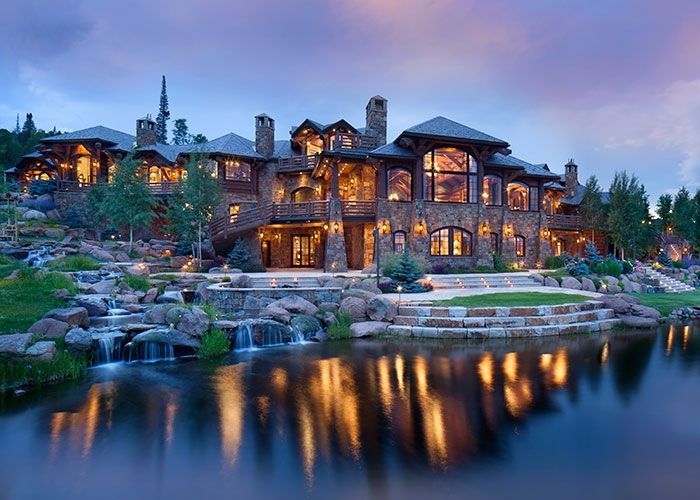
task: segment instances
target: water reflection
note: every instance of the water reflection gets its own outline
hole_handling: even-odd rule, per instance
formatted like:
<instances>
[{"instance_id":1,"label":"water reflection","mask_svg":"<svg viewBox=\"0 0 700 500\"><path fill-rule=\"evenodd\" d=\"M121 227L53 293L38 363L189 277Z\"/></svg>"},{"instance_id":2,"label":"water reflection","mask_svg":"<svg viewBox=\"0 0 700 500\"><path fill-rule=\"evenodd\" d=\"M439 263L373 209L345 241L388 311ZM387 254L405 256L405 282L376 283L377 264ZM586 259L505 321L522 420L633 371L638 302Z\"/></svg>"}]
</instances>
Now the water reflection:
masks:
<instances>
[{"instance_id":1,"label":"water reflection","mask_svg":"<svg viewBox=\"0 0 700 500\"><path fill-rule=\"evenodd\" d=\"M157 384L138 374L139 367L128 367L88 386L77 403L74 394L59 396L44 405L45 419L32 430L47 441L47 460L85 460L110 448L116 440L131 442L134 449L163 448L161 459L186 456L194 450L209 456L209 443L216 443L216 460L228 474L264 462L274 476L276 466L297 471L307 489L314 489L328 471L362 470L380 477L392 469L450 472L482 458L504 457L514 435L525 423L556 411L564 404L576 405L582 391L601 391L601 380L608 380L621 401L628 403L639 390L653 353L662 361L681 359L683 363L699 365L700 339L691 326L673 326L660 333L614 333L607 335L508 342L453 343L427 342L374 342L315 346L250 354L225 366L204 366L194 361L175 365L143 367L151 373L158 372ZM25 411L4 402L4 411Z\"/></svg>"}]
</instances>

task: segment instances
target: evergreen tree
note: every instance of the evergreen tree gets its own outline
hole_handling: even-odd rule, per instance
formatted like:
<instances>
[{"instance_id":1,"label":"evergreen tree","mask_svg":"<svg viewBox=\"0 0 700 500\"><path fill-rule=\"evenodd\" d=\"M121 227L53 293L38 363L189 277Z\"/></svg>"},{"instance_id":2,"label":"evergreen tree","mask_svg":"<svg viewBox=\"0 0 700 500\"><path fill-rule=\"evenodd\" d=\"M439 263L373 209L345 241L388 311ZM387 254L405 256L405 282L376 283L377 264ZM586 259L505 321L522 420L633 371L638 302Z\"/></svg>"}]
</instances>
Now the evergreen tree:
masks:
<instances>
[{"instance_id":1,"label":"evergreen tree","mask_svg":"<svg viewBox=\"0 0 700 500\"><path fill-rule=\"evenodd\" d=\"M640 184L636 176L629 176L626 171L615 173L610 189L610 202L608 208L608 234L620 256L624 259L626 251L631 250L635 254L645 232L643 221L648 220L648 199L644 186Z\"/></svg>"},{"instance_id":2,"label":"evergreen tree","mask_svg":"<svg viewBox=\"0 0 700 500\"><path fill-rule=\"evenodd\" d=\"M21 141L24 143L37 133L37 129L34 122L32 113L27 113L20 135Z\"/></svg>"},{"instance_id":3,"label":"evergreen tree","mask_svg":"<svg viewBox=\"0 0 700 500\"><path fill-rule=\"evenodd\" d=\"M698 189L693 199L694 207L694 215L693 219L694 223L694 235L692 241L694 247L696 252L700 249L700 189Z\"/></svg>"},{"instance_id":4,"label":"evergreen tree","mask_svg":"<svg viewBox=\"0 0 700 500\"><path fill-rule=\"evenodd\" d=\"M657 202L657 214L661 222L664 231L668 231L668 228L672 228L673 220L672 211L673 199L670 194L665 194L660 196Z\"/></svg>"},{"instance_id":5,"label":"evergreen tree","mask_svg":"<svg viewBox=\"0 0 700 500\"><path fill-rule=\"evenodd\" d=\"M597 268L603 261L603 259L598 248L592 241L587 242L585 247L586 261L590 269L595 272Z\"/></svg>"},{"instance_id":6,"label":"evergreen tree","mask_svg":"<svg viewBox=\"0 0 700 500\"><path fill-rule=\"evenodd\" d=\"M155 214L153 212L155 201L145 181L139 174L141 163L129 155L117 164L112 182L107 186L105 195L101 205L100 210L114 227L127 226L129 233L129 252L133 245L133 233L135 229L148 227Z\"/></svg>"},{"instance_id":7,"label":"evergreen tree","mask_svg":"<svg viewBox=\"0 0 700 500\"><path fill-rule=\"evenodd\" d=\"M580 208L583 220L584 227L592 229L592 239L595 240L595 230L601 227L604 221L604 212L602 200L602 194L596 176L592 175L587 181L585 185L584 192Z\"/></svg>"},{"instance_id":8,"label":"evergreen tree","mask_svg":"<svg viewBox=\"0 0 700 500\"><path fill-rule=\"evenodd\" d=\"M17 113L16 118L16 123L15 128L13 131L13 133L18 137L21 131L20 124L19 113Z\"/></svg>"},{"instance_id":9,"label":"evergreen tree","mask_svg":"<svg viewBox=\"0 0 700 500\"><path fill-rule=\"evenodd\" d=\"M424 270L417 259L412 256L407 248L401 254L395 269L392 271L391 278L402 286L405 292L415 292L424 291L423 286L416 282L424 276Z\"/></svg>"},{"instance_id":10,"label":"evergreen tree","mask_svg":"<svg viewBox=\"0 0 700 500\"><path fill-rule=\"evenodd\" d=\"M191 135L189 134L187 122L185 118L175 119L173 131L173 144L178 145L182 145L190 143L191 139Z\"/></svg>"},{"instance_id":11,"label":"evergreen tree","mask_svg":"<svg viewBox=\"0 0 700 500\"><path fill-rule=\"evenodd\" d=\"M672 215L673 225L676 234L689 241L693 239L695 232L695 228L693 219L695 210L694 204L687 189L683 186L676 194L674 199Z\"/></svg>"},{"instance_id":12,"label":"evergreen tree","mask_svg":"<svg viewBox=\"0 0 700 500\"><path fill-rule=\"evenodd\" d=\"M168 98L167 96L166 81L165 74L162 77L162 83L159 108L159 112L156 121L156 141L167 145L167 123L170 117Z\"/></svg>"},{"instance_id":13,"label":"evergreen tree","mask_svg":"<svg viewBox=\"0 0 700 500\"><path fill-rule=\"evenodd\" d=\"M234 268L239 269L244 269L245 265L251 260L251 256L245 244L241 238L237 238L233 248L229 254L227 259L227 263Z\"/></svg>"},{"instance_id":14,"label":"evergreen tree","mask_svg":"<svg viewBox=\"0 0 700 500\"><path fill-rule=\"evenodd\" d=\"M195 144L203 144L207 142L208 142L208 140L206 136L200 133L195 135L191 136L191 142Z\"/></svg>"}]
</instances>

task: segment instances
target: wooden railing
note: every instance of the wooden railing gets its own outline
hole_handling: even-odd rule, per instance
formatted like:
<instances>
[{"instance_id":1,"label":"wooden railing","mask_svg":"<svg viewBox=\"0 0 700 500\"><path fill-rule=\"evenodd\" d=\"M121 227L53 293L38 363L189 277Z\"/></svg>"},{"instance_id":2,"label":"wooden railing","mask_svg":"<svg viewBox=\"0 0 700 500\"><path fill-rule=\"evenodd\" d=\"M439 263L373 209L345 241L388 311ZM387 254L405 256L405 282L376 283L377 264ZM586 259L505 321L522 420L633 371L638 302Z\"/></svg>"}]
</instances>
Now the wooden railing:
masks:
<instances>
[{"instance_id":1,"label":"wooden railing","mask_svg":"<svg viewBox=\"0 0 700 500\"><path fill-rule=\"evenodd\" d=\"M60 191L78 191L88 189L97 183L92 183L82 182L70 180L57 179L57 189Z\"/></svg>"},{"instance_id":2,"label":"wooden railing","mask_svg":"<svg viewBox=\"0 0 700 500\"><path fill-rule=\"evenodd\" d=\"M326 199L322 201L315 201L295 203L276 203L271 205L271 220L277 222L283 222L291 220L316 220L327 219L329 214L329 203Z\"/></svg>"},{"instance_id":3,"label":"wooden railing","mask_svg":"<svg viewBox=\"0 0 700 500\"><path fill-rule=\"evenodd\" d=\"M309 169L311 170L316 167L317 159L317 155L297 155L295 156L280 157L278 160L278 171L296 171Z\"/></svg>"},{"instance_id":4,"label":"wooden railing","mask_svg":"<svg viewBox=\"0 0 700 500\"><path fill-rule=\"evenodd\" d=\"M148 182L147 184L149 189L152 194L156 195L160 195L171 194L178 188L179 182L167 181L162 181L160 182Z\"/></svg>"},{"instance_id":5,"label":"wooden railing","mask_svg":"<svg viewBox=\"0 0 700 500\"><path fill-rule=\"evenodd\" d=\"M582 217L578 215L573 215L556 214L552 215L547 215L547 223L550 228L559 229L570 229L579 230L583 228Z\"/></svg>"},{"instance_id":6,"label":"wooden railing","mask_svg":"<svg viewBox=\"0 0 700 500\"><path fill-rule=\"evenodd\" d=\"M106 182L89 183L70 180L57 179L57 187L58 191L67 192L74 192L86 190L98 185L106 185ZM179 183L172 181L164 181L160 182L148 182L146 183L151 193L155 195L165 195L173 193L176 189Z\"/></svg>"},{"instance_id":7,"label":"wooden railing","mask_svg":"<svg viewBox=\"0 0 700 500\"><path fill-rule=\"evenodd\" d=\"M333 139L333 150L346 149L375 149L378 145L378 141L376 137L367 135L340 132L336 132Z\"/></svg>"},{"instance_id":8,"label":"wooden railing","mask_svg":"<svg viewBox=\"0 0 700 500\"><path fill-rule=\"evenodd\" d=\"M344 218L361 218L368 217L372 218L376 216L376 201L354 200L345 200L341 202L342 204L342 213Z\"/></svg>"}]
</instances>

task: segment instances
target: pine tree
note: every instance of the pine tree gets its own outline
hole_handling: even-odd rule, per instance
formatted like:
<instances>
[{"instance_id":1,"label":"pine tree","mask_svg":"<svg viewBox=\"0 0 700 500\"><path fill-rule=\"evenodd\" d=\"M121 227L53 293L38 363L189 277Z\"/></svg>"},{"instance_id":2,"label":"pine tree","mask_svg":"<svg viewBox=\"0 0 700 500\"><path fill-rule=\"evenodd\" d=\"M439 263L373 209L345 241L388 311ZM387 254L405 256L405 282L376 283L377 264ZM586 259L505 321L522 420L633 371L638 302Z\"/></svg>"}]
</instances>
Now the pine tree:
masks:
<instances>
[{"instance_id":1,"label":"pine tree","mask_svg":"<svg viewBox=\"0 0 700 500\"><path fill-rule=\"evenodd\" d=\"M208 142L208 140L206 136L200 133L195 135L191 136L191 142L195 144L203 144L207 142Z\"/></svg>"},{"instance_id":2,"label":"pine tree","mask_svg":"<svg viewBox=\"0 0 700 500\"><path fill-rule=\"evenodd\" d=\"M408 249L405 249L401 255L398 263L392 273L391 278L400 284L406 292L423 291L423 287L416 282L424 276L424 272L420 264L410 253Z\"/></svg>"},{"instance_id":3,"label":"pine tree","mask_svg":"<svg viewBox=\"0 0 700 500\"><path fill-rule=\"evenodd\" d=\"M235 243L233 248L229 254L227 259L227 263L234 268L239 269L243 269L246 264L251 260L251 256L245 244L241 238L238 238Z\"/></svg>"},{"instance_id":4,"label":"pine tree","mask_svg":"<svg viewBox=\"0 0 700 500\"><path fill-rule=\"evenodd\" d=\"M687 189L683 186L676 194L674 199L672 212L673 226L677 235L689 241L693 238L695 231L693 218L695 210L693 202Z\"/></svg>"},{"instance_id":5,"label":"pine tree","mask_svg":"<svg viewBox=\"0 0 700 500\"><path fill-rule=\"evenodd\" d=\"M584 192L580 208L583 220L584 226L591 229L592 233L592 239L595 240L595 230L600 228L604 221L604 212L601 191L596 176L592 175L587 181L585 185Z\"/></svg>"},{"instance_id":6,"label":"pine tree","mask_svg":"<svg viewBox=\"0 0 700 500\"><path fill-rule=\"evenodd\" d=\"M135 229L147 227L155 215L153 211L155 201L144 179L139 176L139 169L142 164L130 155L117 164L112 182L108 185L106 193L100 209L110 223L116 227L127 226L129 233L129 251L131 251L133 243L133 234Z\"/></svg>"},{"instance_id":7,"label":"pine tree","mask_svg":"<svg viewBox=\"0 0 700 500\"><path fill-rule=\"evenodd\" d=\"M660 196L657 202L657 214L661 222L664 231L668 231L669 228L672 228L673 219L672 214L672 210L673 200L672 196L668 194L663 194L665 195Z\"/></svg>"},{"instance_id":8,"label":"pine tree","mask_svg":"<svg viewBox=\"0 0 700 500\"><path fill-rule=\"evenodd\" d=\"M13 133L16 135L19 135L21 131L20 124L19 113L17 113L16 118L16 125L14 131L13 129Z\"/></svg>"},{"instance_id":9,"label":"pine tree","mask_svg":"<svg viewBox=\"0 0 700 500\"><path fill-rule=\"evenodd\" d=\"M35 124L33 120L33 113L27 113L24 124L23 124L20 136L21 136L21 142L25 142L31 138L32 136L36 134L37 130Z\"/></svg>"},{"instance_id":10,"label":"pine tree","mask_svg":"<svg viewBox=\"0 0 700 500\"><path fill-rule=\"evenodd\" d=\"M189 133L187 123L185 118L175 119L173 131L173 144L178 145L182 145L190 143L192 137Z\"/></svg>"},{"instance_id":11,"label":"pine tree","mask_svg":"<svg viewBox=\"0 0 700 500\"><path fill-rule=\"evenodd\" d=\"M694 234L692 242L696 252L700 249L700 189L698 189L693 199L694 207L694 215L693 219L694 223Z\"/></svg>"},{"instance_id":12,"label":"pine tree","mask_svg":"<svg viewBox=\"0 0 700 500\"><path fill-rule=\"evenodd\" d=\"M156 121L156 141L163 144L167 144L167 123L170 117L165 74L162 77L162 83L159 108L159 112Z\"/></svg>"},{"instance_id":13,"label":"pine tree","mask_svg":"<svg viewBox=\"0 0 700 500\"><path fill-rule=\"evenodd\" d=\"M603 262L603 259L597 247L594 243L589 241L585 247L586 261L590 269L595 272L597 266Z\"/></svg>"}]
</instances>

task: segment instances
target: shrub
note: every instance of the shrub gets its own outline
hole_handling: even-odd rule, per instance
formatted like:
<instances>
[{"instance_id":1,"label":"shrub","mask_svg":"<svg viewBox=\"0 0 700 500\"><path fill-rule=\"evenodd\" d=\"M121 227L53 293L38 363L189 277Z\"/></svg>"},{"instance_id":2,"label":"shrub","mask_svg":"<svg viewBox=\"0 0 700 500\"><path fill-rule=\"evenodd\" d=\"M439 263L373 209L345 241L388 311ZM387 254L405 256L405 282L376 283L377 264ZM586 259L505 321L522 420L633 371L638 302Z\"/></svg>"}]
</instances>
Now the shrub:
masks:
<instances>
[{"instance_id":1,"label":"shrub","mask_svg":"<svg viewBox=\"0 0 700 500\"><path fill-rule=\"evenodd\" d=\"M74 205L72 205L64 212L63 217L63 222L71 228L78 228L86 226L86 219L81 209Z\"/></svg>"},{"instance_id":2,"label":"shrub","mask_svg":"<svg viewBox=\"0 0 700 500\"><path fill-rule=\"evenodd\" d=\"M684 265L682 261L672 261L672 267L678 269L683 269L684 267Z\"/></svg>"},{"instance_id":3,"label":"shrub","mask_svg":"<svg viewBox=\"0 0 700 500\"><path fill-rule=\"evenodd\" d=\"M597 247L594 243L589 241L585 246L586 262L591 270L596 271L598 267L603 261L603 259Z\"/></svg>"},{"instance_id":4,"label":"shrub","mask_svg":"<svg viewBox=\"0 0 700 500\"><path fill-rule=\"evenodd\" d=\"M201 336L201 346L197 352L198 356L202 358L212 358L221 356L227 354L230 350L230 344L226 335L221 329L213 328Z\"/></svg>"},{"instance_id":5,"label":"shrub","mask_svg":"<svg viewBox=\"0 0 700 500\"><path fill-rule=\"evenodd\" d=\"M672 266L672 262L670 258L665 252L661 251L657 256L657 262L661 265L666 267L670 267Z\"/></svg>"},{"instance_id":6,"label":"shrub","mask_svg":"<svg viewBox=\"0 0 700 500\"><path fill-rule=\"evenodd\" d=\"M545 260L544 267L547 269L558 269L563 268L566 264L564 256L560 255L561 256L548 256Z\"/></svg>"},{"instance_id":7,"label":"shrub","mask_svg":"<svg viewBox=\"0 0 700 500\"><path fill-rule=\"evenodd\" d=\"M622 261L623 271L624 274L628 274L632 272L634 270L634 266L632 262L627 260L623 260L625 261Z\"/></svg>"},{"instance_id":8,"label":"shrub","mask_svg":"<svg viewBox=\"0 0 700 500\"><path fill-rule=\"evenodd\" d=\"M328 335L329 339L334 340L347 339L351 337L350 327L352 320L349 313L335 313L336 322L328 326Z\"/></svg>"},{"instance_id":9,"label":"shrub","mask_svg":"<svg viewBox=\"0 0 700 500\"><path fill-rule=\"evenodd\" d=\"M150 283L148 279L140 276L126 275L120 280L134 290L142 291L146 291L150 288Z\"/></svg>"},{"instance_id":10,"label":"shrub","mask_svg":"<svg viewBox=\"0 0 700 500\"><path fill-rule=\"evenodd\" d=\"M57 185L56 180L52 179L50 180L33 180L28 186L28 192L33 195L39 196L45 194L52 194L57 191Z\"/></svg>"},{"instance_id":11,"label":"shrub","mask_svg":"<svg viewBox=\"0 0 700 500\"><path fill-rule=\"evenodd\" d=\"M576 277L585 276L589 274L590 272L589 268L585 261L577 259L573 259L568 263L566 265L566 269L570 275Z\"/></svg>"},{"instance_id":12,"label":"shrub","mask_svg":"<svg viewBox=\"0 0 700 500\"><path fill-rule=\"evenodd\" d=\"M592 280L596 290L599 290L602 284L602 281L598 278L593 278Z\"/></svg>"},{"instance_id":13,"label":"shrub","mask_svg":"<svg viewBox=\"0 0 700 500\"><path fill-rule=\"evenodd\" d=\"M608 275L617 278L622 274L623 266L621 262L613 257L608 257L599 265L597 270L598 274L603 275Z\"/></svg>"},{"instance_id":14,"label":"shrub","mask_svg":"<svg viewBox=\"0 0 700 500\"><path fill-rule=\"evenodd\" d=\"M251 256L245 244L241 238L237 238L232 249L227 258L227 262L231 267L243 270L244 266L251 260Z\"/></svg>"},{"instance_id":15,"label":"shrub","mask_svg":"<svg viewBox=\"0 0 700 500\"><path fill-rule=\"evenodd\" d=\"M259 263L248 263L247 265L243 266L242 271L246 273L263 273L267 271L266 267L263 265Z\"/></svg>"},{"instance_id":16,"label":"shrub","mask_svg":"<svg viewBox=\"0 0 700 500\"><path fill-rule=\"evenodd\" d=\"M64 257L58 258L48 262L48 266L51 270L64 272L83 271L90 271L99 269L101 266L96 260L88 256L82 255L70 255Z\"/></svg>"}]
</instances>

